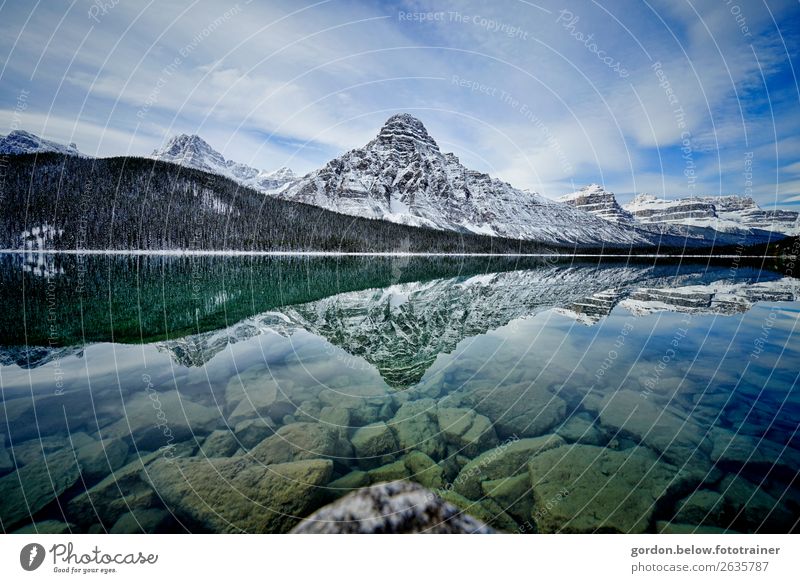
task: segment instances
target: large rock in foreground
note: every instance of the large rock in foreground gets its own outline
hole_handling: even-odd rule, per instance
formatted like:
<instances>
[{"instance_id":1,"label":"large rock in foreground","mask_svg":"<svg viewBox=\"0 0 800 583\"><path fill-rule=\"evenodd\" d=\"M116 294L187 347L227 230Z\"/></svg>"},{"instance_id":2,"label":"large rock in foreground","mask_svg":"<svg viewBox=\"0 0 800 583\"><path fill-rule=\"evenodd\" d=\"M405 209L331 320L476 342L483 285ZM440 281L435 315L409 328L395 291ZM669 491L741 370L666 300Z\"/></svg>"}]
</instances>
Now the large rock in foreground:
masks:
<instances>
[{"instance_id":1,"label":"large rock in foreground","mask_svg":"<svg viewBox=\"0 0 800 583\"><path fill-rule=\"evenodd\" d=\"M187 522L190 527L217 533L285 533L316 507L326 491L321 487L329 481L333 464L330 460L314 459L275 464L266 466L240 459L221 458L217 459L184 458L171 460L158 460L148 468L149 479L168 509Z\"/></svg>"},{"instance_id":2,"label":"large rock in foreground","mask_svg":"<svg viewBox=\"0 0 800 583\"><path fill-rule=\"evenodd\" d=\"M298 533L358 533L369 534L392 533L494 533L491 528L441 499L428 490L414 483L399 481L374 486L354 492L319 510L307 518L291 532Z\"/></svg>"}]
</instances>

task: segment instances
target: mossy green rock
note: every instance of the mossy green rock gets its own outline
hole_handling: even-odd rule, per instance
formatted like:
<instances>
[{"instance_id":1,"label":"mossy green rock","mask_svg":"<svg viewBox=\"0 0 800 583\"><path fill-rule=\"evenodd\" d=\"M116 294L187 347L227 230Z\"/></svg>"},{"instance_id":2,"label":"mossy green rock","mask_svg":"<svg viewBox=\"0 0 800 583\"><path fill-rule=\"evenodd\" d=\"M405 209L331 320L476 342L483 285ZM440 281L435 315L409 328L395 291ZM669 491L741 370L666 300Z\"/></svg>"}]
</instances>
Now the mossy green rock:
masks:
<instances>
[{"instance_id":1,"label":"mossy green rock","mask_svg":"<svg viewBox=\"0 0 800 583\"><path fill-rule=\"evenodd\" d=\"M370 477L367 472L360 470L355 470L327 484L328 498L337 498L346 494L353 490L370 485Z\"/></svg>"},{"instance_id":2,"label":"mossy green rock","mask_svg":"<svg viewBox=\"0 0 800 583\"><path fill-rule=\"evenodd\" d=\"M129 449L128 445L119 439L106 439L102 441L93 441L77 449L76 454L84 480L93 481L104 477L123 465L128 455Z\"/></svg>"},{"instance_id":3,"label":"mossy green rock","mask_svg":"<svg viewBox=\"0 0 800 583\"><path fill-rule=\"evenodd\" d=\"M490 420L486 417L478 414L472 409L449 407L439 407L437 412L439 426L446 441L458 447L460 452L471 457L497 445L498 441L495 431Z\"/></svg>"},{"instance_id":4,"label":"mossy green rock","mask_svg":"<svg viewBox=\"0 0 800 583\"><path fill-rule=\"evenodd\" d=\"M539 386L524 382L497 386L493 384L468 389L463 396L464 402L480 414L485 416L492 421L500 438L519 437L533 437L545 434L562 421L566 415L566 402L560 397Z\"/></svg>"},{"instance_id":5,"label":"mossy green rock","mask_svg":"<svg viewBox=\"0 0 800 583\"><path fill-rule=\"evenodd\" d=\"M404 457L403 461L409 473L409 479L420 484L425 487L434 490L441 489L444 485L444 471L435 461L425 454L419 451L412 451Z\"/></svg>"},{"instance_id":6,"label":"mossy green rock","mask_svg":"<svg viewBox=\"0 0 800 583\"><path fill-rule=\"evenodd\" d=\"M114 534L162 533L166 531L167 527L172 523L173 517L163 509L153 508L149 509L141 509L123 514L112 527L109 532Z\"/></svg>"},{"instance_id":7,"label":"mossy green rock","mask_svg":"<svg viewBox=\"0 0 800 583\"><path fill-rule=\"evenodd\" d=\"M398 453L398 445L393 433L385 423L381 421L357 429L353 434L351 441L359 460L359 465L366 467L380 465L382 456Z\"/></svg>"},{"instance_id":8,"label":"mossy green rock","mask_svg":"<svg viewBox=\"0 0 800 583\"><path fill-rule=\"evenodd\" d=\"M185 458L170 461L160 460L151 465L148 474L154 489L158 492L168 509L192 526L204 531L227 533L286 533L305 516L315 509L324 498L324 486L329 480L332 470L331 460L309 459L266 466L241 459L209 459Z\"/></svg>"},{"instance_id":9,"label":"mossy green rock","mask_svg":"<svg viewBox=\"0 0 800 583\"><path fill-rule=\"evenodd\" d=\"M532 458L528 465L535 503L533 516L541 532L589 533L596 532L643 533L651 522L658 500L669 492L675 476L674 468L663 463L648 449L640 447L622 451L587 445L567 445L540 453Z\"/></svg>"},{"instance_id":10,"label":"mossy green rock","mask_svg":"<svg viewBox=\"0 0 800 583\"><path fill-rule=\"evenodd\" d=\"M14 534L70 534L74 528L74 525L59 521L51 520L46 520L37 523L27 525L14 531Z\"/></svg>"},{"instance_id":11,"label":"mossy green rock","mask_svg":"<svg viewBox=\"0 0 800 583\"><path fill-rule=\"evenodd\" d=\"M371 470L368 472L371 484L394 481L408 478L410 473L403 460L398 460Z\"/></svg>"},{"instance_id":12,"label":"mossy green rock","mask_svg":"<svg viewBox=\"0 0 800 583\"><path fill-rule=\"evenodd\" d=\"M507 513L519 522L526 523L530 518L533 506L533 494L528 473L526 472L519 475L495 480L488 480L481 483L482 491L485 497L492 499Z\"/></svg>"},{"instance_id":13,"label":"mossy green rock","mask_svg":"<svg viewBox=\"0 0 800 583\"><path fill-rule=\"evenodd\" d=\"M249 454L253 458L264 464L274 464L306 459L323 458L331 458L346 461L352 457L352 448L350 444L338 431L319 423L298 422L288 425L282 426L277 432L260 443L251 450Z\"/></svg>"},{"instance_id":14,"label":"mossy green rock","mask_svg":"<svg viewBox=\"0 0 800 583\"><path fill-rule=\"evenodd\" d=\"M468 514L489 525L498 530L512 533L518 531L518 524L496 504L490 500L484 500L479 502L470 500L459 494L451 490L436 492L442 499Z\"/></svg>"},{"instance_id":15,"label":"mossy green rock","mask_svg":"<svg viewBox=\"0 0 800 583\"><path fill-rule=\"evenodd\" d=\"M437 418L437 410L435 402L431 399L420 399L413 401L408 401L400 407L393 418L388 424L396 437L399 447L407 451L418 450L435 459L440 459L445 455L446 445L439 429Z\"/></svg>"},{"instance_id":16,"label":"mossy green rock","mask_svg":"<svg viewBox=\"0 0 800 583\"><path fill-rule=\"evenodd\" d=\"M456 491L470 499L478 499L482 496L481 482L488 480L492 480L514 476L527 471L527 462L536 454L565 444L564 440L555 434L532 438L528 438L507 442L491 450L485 452L465 465L454 482L454 487Z\"/></svg>"},{"instance_id":17,"label":"mossy green rock","mask_svg":"<svg viewBox=\"0 0 800 583\"><path fill-rule=\"evenodd\" d=\"M229 430L220 429L214 431L207 436L202 445L200 455L207 457L231 457L239 448L239 443L233 432Z\"/></svg>"},{"instance_id":18,"label":"mossy green rock","mask_svg":"<svg viewBox=\"0 0 800 583\"><path fill-rule=\"evenodd\" d=\"M3 527L7 530L24 521L49 504L77 482L80 477L79 467L72 451L63 450L46 456L46 460L34 461L16 471L0 478L0 517Z\"/></svg>"},{"instance_id":19,"label":"mossy green rock","mask_svg":"<svg viewBox=\"0 0 800 583\"><path fill-rule=\"evenodd\" d=\"M723 496L717 492L705 489L696 491L678 502L672 522L708 526L727 526L725 516L725 506Z\"/></svg>"}]
</instances>

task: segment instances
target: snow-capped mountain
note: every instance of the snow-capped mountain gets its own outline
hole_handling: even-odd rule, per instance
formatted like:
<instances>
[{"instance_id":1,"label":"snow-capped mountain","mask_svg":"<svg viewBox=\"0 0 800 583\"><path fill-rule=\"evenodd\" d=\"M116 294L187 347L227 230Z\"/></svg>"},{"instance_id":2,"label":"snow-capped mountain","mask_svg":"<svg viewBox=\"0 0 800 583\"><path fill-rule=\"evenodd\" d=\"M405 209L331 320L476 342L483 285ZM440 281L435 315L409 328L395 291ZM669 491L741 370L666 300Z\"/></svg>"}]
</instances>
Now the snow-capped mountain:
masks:
<instances>
[{"instance_id":1,"label":"snow-capped mountain","mask_svg":"<svg viewBox=\"0 0 800 583\"><path fill-rule=\"evenodd\" d=\"M74 142L66 145L42 138L24 130L15 130L4 136L0 137L0 155L4 154L7 155L39 153L47 153L52 152L76 156L83 156Z\"/></svg>"},{"instance_id":2,"label":"snow-capped mountain","mask_svg":"<svg viewBox=\"0 0 800 583\"><path fill-rule=\"evenodd\" d=\"M454 154L441 151L420 120L408 114L398 114L389 118L375 138L363 147L352 150L286 188L280 195L288 199L311 204L346 214L413 225L552 243L594 245L609 243L624 245L650 242L646 236L626 226L613 224L577 209L513 187L509 184L463 166Z\"/></svg>"},{"instance_id":3,"label":"snow-capped mountain","mask_svg":"<svg viewBox=\"0 0 800 583\"><path fill-rule=\"evenodd\" d=\"M800 233L799 212L786 210L765 210L760 208L752 198L734 195L724 196L697 196L670 200L643 193L636 196L633 201L623 206L625 210L634 216L636 221L642 223L663 223L705 227L710 227L721 232L731 232L739 230L758 229L793 235Z\"/></svg>"},{"instance_id":4,"label":"snow-capped mountain","mask_svg":"<svg viewBox=\"0 0 800 583\"><path fill-rule=\"evenodd\" d=\"M559 197L559 201L579 209L613 222L632 223L634 219L633 215L622 208L618 203L613 192L607 191L597 184L593 183L578 190L578 191Z\"/></svg>"},{"instance_id":5,"label":"snow-capped mountain","mask_svg":"<svg viewBox=\"0 0 800 583\"><path fill-rule=\"evenodd\" d=\"M279 190L296 178L290 169L283 167L275 171L269 172L230 160L226 160L222 154L210 146L207 142L197 135L180 134L171 138L161 149L154 150L151 157L158 160L169 162L227 177L245 186L264 192L271 192Z\"/></svg>"}]
</instances>

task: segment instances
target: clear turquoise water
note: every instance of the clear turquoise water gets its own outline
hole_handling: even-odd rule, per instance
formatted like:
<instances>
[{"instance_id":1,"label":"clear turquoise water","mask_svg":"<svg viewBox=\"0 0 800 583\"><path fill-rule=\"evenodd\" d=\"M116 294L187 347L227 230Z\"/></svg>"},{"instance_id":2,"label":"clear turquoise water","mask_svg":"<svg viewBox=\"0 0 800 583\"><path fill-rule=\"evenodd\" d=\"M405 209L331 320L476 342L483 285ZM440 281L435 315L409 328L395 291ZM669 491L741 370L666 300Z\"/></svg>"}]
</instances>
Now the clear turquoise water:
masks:
<instances>
[{"instance_id":1,"label":"clear turquoise water","mask_svg":"<svg viewBox=\"0 0 800 583\"><path fill-rule=\"evenodd\" d=\"M412 479L500 530L515 532L789 532L795 530L800 502L797 479L800 456L799 356L797 281L770 270L743 266L521 261L496 259L333 258L3 257L1 261L3 316L0 361L3 405L0 415L0 517L5 532L29 528L83 532L286 531L308 513L356 487L391 479Z\"/></svg>"}]
</instances>

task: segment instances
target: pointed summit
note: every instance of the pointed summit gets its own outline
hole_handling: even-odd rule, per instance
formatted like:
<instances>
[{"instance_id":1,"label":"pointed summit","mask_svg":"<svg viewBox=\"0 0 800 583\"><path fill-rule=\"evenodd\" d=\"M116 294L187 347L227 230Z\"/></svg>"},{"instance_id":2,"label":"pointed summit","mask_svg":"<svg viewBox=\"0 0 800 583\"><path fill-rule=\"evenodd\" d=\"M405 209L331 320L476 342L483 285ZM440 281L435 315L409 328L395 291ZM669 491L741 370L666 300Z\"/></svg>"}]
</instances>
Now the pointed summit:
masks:
<instances>
[{"instance_id":1,"label":"pointed summit","mask_svg":"<svg viewBox=\"0 0 800 583\"><path fill-rule=\"evenodd\" d=\"M424 125L418 118L406 113L402 113L391 116L383 125L376 139L382 145L396 148L403 150L419 145L438 151L438 146L428 133Z\"/></svg>"}]
</instances>

